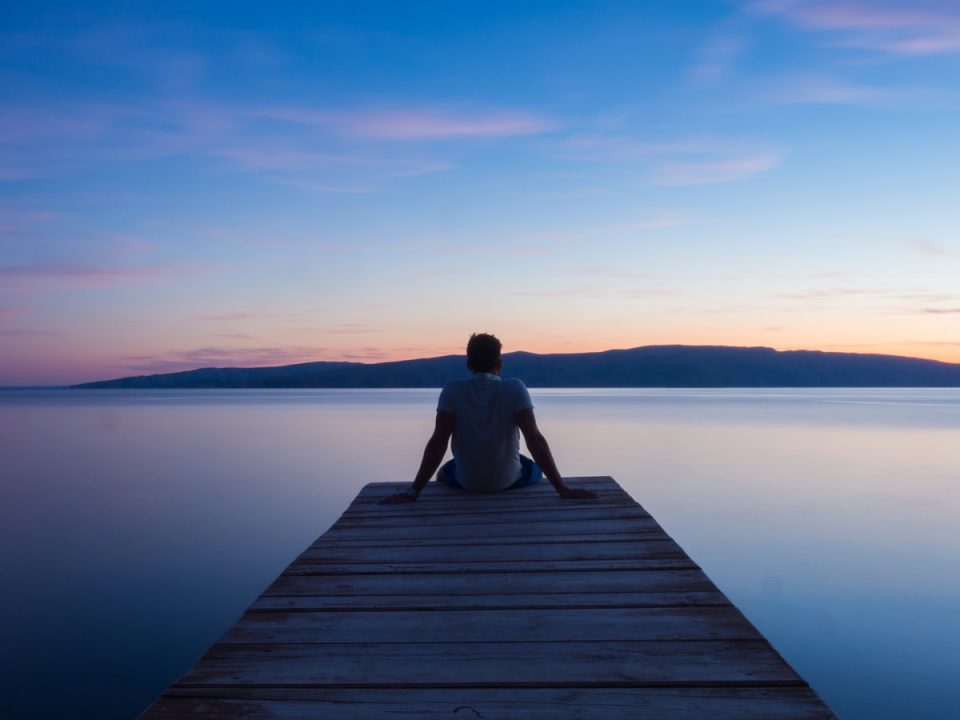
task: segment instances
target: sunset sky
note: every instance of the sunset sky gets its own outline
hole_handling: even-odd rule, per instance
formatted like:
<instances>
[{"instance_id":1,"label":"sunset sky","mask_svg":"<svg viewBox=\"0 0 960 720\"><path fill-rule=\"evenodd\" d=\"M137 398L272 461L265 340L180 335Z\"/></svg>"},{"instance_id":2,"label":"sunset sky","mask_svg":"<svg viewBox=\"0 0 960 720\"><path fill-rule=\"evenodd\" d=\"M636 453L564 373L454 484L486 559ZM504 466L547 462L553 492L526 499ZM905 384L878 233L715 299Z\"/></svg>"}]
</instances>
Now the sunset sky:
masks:
<instances>
[{"instance_id":1,"label":"sunset sky","mask_svg":"<svg viewBox=\"0 0 960 720\"><path fill-rule=\"evenodd\" d=\"M746 345L903 354L960 362L960 3L945 0L568 2L351 2L299 3L5 3L0 13L0 385L57 384L208 366L254 366L320 360L378 361L461 352L471 331L495 331L508 351L573 352L669 343Z\"/></svg>"}]
</instances>

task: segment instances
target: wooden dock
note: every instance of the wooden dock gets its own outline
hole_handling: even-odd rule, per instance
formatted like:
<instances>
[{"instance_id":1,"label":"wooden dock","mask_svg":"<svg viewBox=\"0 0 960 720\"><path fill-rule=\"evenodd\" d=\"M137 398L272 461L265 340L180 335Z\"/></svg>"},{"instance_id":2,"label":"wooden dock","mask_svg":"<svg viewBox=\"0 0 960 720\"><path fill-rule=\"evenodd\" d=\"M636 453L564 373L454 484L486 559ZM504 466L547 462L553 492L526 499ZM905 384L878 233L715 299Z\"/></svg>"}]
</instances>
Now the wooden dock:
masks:
<instances>
[{"instance_id":1,"label":"wooden dock","mask_svg":"<svg viewBox=\"0 0 960 720\"><path fill-rule=\"evenodd\" d=\"M146 720L190 717L367 720L375 718L481 718L485 720L647 718L765 719L834 718L833 713L642 507L610 478L571 478L569 483L594 489L601 497L591 501L563 500L546 484L498 495L470 495L431 482L415 504L380 506L375 501L406 486L395 483L367 484L334 526L297 558L198 662L141 716Z\"/></svg>"}]
</instances>

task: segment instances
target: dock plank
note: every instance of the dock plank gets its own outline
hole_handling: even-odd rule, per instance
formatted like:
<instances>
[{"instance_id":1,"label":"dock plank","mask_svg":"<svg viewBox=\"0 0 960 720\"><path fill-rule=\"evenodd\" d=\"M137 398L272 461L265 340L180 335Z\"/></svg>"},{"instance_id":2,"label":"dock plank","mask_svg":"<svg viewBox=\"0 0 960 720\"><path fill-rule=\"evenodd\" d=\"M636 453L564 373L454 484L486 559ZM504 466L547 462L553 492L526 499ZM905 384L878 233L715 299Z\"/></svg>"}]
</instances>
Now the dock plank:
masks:
<instances>
[{"instance_id":1,"label":"dock plank","mask_svg":"<svg viewBox=\"0 0 960 720\"><path fill-rule=\"evenodd\" d=\"M427 562L431 563L450 562L502 562L507 554L512 561L535 562L629 559L681 557L684 551L671 539L660 536L631 541L612 541L585 543L569 542L504 545L497 544L412 546L404 547L402 555L406 563ZM295 563L388 563L397 558L396 544L378 547L340 547L324 545L313 546L302 554Z\"/></svg>"},{"instance_id":2,"label":"dock plank","mask_svg":"<svg viewBox=\"0 0 960 720\"><path fill-rule=\"evenodd\" d=\"M341 720L435 720L439 719L464 720L635 720L639 718L685 720L829 720L835 717L811 690L799 688L586 688L562 689L525 688L521 689L336 689L242 689L234 691L230 697L214 695L207 689L172 689L151 711L150 720L173 720L184 717L203 717L212 720L230 720L236 718L283 718L287 720L315 720L320 717Z\"/></svg>"},{"instance_id":3,"label":"dock plank","mask_svg":"<svg viewBox=\"0 0 960 720\"><path fill-rule=\"evenodd\" d=\"M761 636L732 604L719 607L695 608L610 608L600 612L578 609L526 610L522 609L500 610L476 609L421 612L417 611L358 611L349 613L317 611L292 613L284 612L248 612L221 637L220 643L395 643L434 642L443 643L486 642L494 638L528 641L553 642L635 640L681 640L718 639L761 640Z\"/></svg>"},{"instance_id":4,"label":"dock plank","mask_svg":"<svg viewBox=\"0 0 960 720\"><path fill-rule=\"evenodd\" d=\"M650 515L610 477L570 478L601 495L595 501L564 501L546 484L495 495L473 495L431 482L415 504L382 506L376 502L406 486L398 483L369 483L330 529L303 551L204 656L140 716L148 720L190 717L372 720L382 718L484 718L488 720L591 718L741 718L822 719L834 716L819 698Z\"/></svg>"},{"instance_id":5,"label":"dock plank","mask_svg":"<svg viewBox=\"0 0 960 720\"><path fill-rule=\"evenodd\" d=\"M386 676L395 687L537 687L594 685L642 687L682 682L685 686L760 685L800 687L805 684L766 643L696 642L562 642L466 643L444 644L432 642L365 645L215 645L198 665L179 682L180 687L248 685L268 686L381 687Z\"/></svg>"}]
</instances>

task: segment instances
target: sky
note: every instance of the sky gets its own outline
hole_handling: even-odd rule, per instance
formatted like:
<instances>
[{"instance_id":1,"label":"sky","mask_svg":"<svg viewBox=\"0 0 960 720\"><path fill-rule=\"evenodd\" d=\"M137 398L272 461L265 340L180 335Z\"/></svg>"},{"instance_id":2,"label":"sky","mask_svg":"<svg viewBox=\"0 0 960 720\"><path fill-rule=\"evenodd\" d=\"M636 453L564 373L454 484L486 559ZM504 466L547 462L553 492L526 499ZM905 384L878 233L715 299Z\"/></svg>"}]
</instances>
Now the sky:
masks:
<instances>
[{"instance_id":1,"label":"sky","mask_svg":"<svg viewBox=\"0 0 960 720\"><path fill-rule=\"evenodd\" d=\"M960 4L950 0L693 0L577 2L371 2L13 3L0 6L0 385L61 384L212 366L262 366L321 360L378 361L461 353L471 331L494 332L508 351L579 352L657 344L715 344L898 354L960 362Z\"/></svg>"}]
</instances>

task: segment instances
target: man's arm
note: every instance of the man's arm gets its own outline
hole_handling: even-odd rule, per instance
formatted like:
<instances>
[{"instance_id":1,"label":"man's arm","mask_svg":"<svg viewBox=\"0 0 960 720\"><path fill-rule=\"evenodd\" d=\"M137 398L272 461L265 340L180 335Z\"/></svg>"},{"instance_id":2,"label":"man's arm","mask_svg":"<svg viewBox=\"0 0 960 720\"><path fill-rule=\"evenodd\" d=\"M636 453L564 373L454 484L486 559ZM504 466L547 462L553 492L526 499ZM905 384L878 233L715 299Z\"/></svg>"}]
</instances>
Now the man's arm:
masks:
<instances>
[{"instance_id":1,"label":"man's arm","mask_svg":"<svg viewBox=\"0 0 960 720\"><path fill-rule=\"evenodd\" d=\"M454 426L454 415L449 412L438 410L436 414L435 428L425 447L421 463L410 492L402 492L380 500L378 504L392 504L415 501L420 493L440 466L447 449Z\"/></svg>"},{"instance_id":2,"label":"man's arm","mask_svg":"<svg viewBox=\"0 0 960 720\"><path fill-rule=\"evenodd\" d=\"M530 408L516 413L516 421L531 454L557 492L564 498L573 499L588 499L598 497L594 492L580 488L572 488L566 485L557 467L546 439L540 431L537 425L533 409Z\"/></svg>"}]
</instances>

